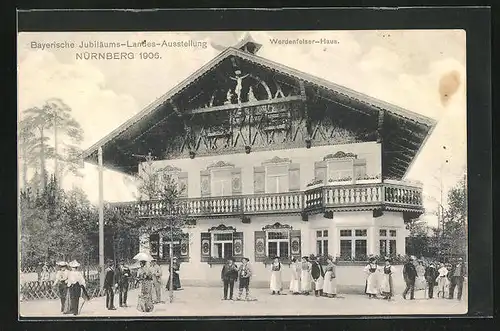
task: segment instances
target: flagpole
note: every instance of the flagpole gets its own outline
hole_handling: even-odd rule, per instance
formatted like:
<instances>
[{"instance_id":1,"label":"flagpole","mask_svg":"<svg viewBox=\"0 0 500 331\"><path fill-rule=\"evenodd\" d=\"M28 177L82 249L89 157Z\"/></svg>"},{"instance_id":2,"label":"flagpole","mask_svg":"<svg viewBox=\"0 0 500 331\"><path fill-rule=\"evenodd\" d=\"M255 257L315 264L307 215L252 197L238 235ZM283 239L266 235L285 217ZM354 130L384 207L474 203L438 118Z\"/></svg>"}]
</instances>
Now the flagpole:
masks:
<instances>
[{"instance_id":1,"label":"flagpole","mask_svg":"<svg viewBox=\"0 0 500 331\"><path fill-rule=\"evenodd\" d=\"M104 270L104 215L103 184L103 153L101 145L98 150L98 175L99 197L98 209L99 211L99 255L100 277L100 287L102 290L104 283L104 275L105 277Z\"/></svg>"}]
</instances>

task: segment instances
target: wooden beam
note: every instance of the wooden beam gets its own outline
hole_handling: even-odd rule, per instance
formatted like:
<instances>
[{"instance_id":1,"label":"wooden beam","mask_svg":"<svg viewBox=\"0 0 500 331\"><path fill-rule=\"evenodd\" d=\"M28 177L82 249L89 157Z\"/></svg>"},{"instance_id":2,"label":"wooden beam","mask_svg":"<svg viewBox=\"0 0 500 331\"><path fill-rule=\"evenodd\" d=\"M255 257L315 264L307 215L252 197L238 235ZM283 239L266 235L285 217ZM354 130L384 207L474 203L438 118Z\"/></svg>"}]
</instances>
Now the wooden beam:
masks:
<instances>
[{"instance_id":1,"label":"wooden beam","mask_svg":"<svg viewBox=\"0 0 500 331\"><path fill-rule=\"evenodd\" d=\"M339 105L346 108L350 109L367 116L373 116L373 114L368 113L357 108L351 106L339 101L329 97L321 95L318 88L318 90L314 92L314 96L324 99Z\"/></svg>"},{"instance_id":2,"label":"wooden beam","mask_svg":"<svg viewBox=\"0 0 500 331\"><path fill-rule=\"evenodd\" d=\"M304 101L308 100L307 99L305 87L304 81L300 80L298 80L300 88L300 94Z\"/></svg>"},{"instance_id":3,"label":"wooden beam","mask_svg":"<svg viewBox=\"0 0 500 331\"><path fill-rule=\"evenodd\" d=\"M136 138L132 139L130 145L135 142L142 137L153 130L155 128L162 124L174 114L176 113L173 111L169 113L165 116L165 117L153 125L138 136Z\"/></svg>"},{"instance_id":4,"label":"wooden beam","mask_svg":"<svg viewBox=\"0 0 500 331\"><path fill-rule=\"evenodd\" d=\"M400 149L408 152L411 153L410 157L414 157L417 151L406 147L399 144L393 141L393 142L390 143L390 145L395 147L396 149ZM393 152L398 152L400 151L392 150L387 152L395 153Z\"/></svg>"},{"instance_id":5,"label":"wooden beam","mask_svg":"<svg viewBox=\"0 0 500 331\"><path fill-rule=\"evenodd\" d=\"M385 110L379 110L378 116L377 131L377 141L378 143L382 143L384 139L383 138L383 131L385 116Z\"/></svg>"},{"instance_id":6,"label":"wooden beam","mask_svg":"<svg viewBox=\"0 0 500 331\"><path fill-rule=\"evenodd\" d=\"M406 164L407 165L411 164L411 161L407 161L398 157L399 156L392 156L392 158L400 161Z\"/></svg>"},{"instance_id":7,"label":"wooden beam","mask_svg":"<svg viewBox=\"0 0 500 331\"><path fill-rule=\"evenodd\" d=\"M230 104L217 106L213 107L201 108L190 110L187 111L188 114L193 114L210 112L217 111L235 109L247 107L251 107L271 104L282 103L293 101L303 100L301 96L292 96L288 97L280 98L276 99L272 99L260 100L252 102L246 102L239 104Z\"/></svg>"}]
</instances>

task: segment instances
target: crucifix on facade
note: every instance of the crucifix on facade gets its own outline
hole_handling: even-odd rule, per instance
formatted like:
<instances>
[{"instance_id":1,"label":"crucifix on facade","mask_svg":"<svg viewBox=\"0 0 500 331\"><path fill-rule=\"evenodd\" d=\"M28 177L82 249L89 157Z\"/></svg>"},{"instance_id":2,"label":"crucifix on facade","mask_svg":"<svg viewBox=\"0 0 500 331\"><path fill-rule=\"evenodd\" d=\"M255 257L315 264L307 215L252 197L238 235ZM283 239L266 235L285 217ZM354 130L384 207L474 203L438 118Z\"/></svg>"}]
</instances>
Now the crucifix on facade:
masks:
<instances>
[{"instance_id":1,"label":"crucifix on facade","mask_svg":"<svg viewBox=\"0 0 500 331\"><path fill-rule=\"evenodd\" d=\"M236 81L236 83L235 92L237 96L238 104L242 103L241 102L241 97L242 83L243 79L250 75L248 74L241 76L241 71L239 70L237 70L235 71L236 77L232 77L230 76L229 78Z\"/></svg>"}]
</instances>

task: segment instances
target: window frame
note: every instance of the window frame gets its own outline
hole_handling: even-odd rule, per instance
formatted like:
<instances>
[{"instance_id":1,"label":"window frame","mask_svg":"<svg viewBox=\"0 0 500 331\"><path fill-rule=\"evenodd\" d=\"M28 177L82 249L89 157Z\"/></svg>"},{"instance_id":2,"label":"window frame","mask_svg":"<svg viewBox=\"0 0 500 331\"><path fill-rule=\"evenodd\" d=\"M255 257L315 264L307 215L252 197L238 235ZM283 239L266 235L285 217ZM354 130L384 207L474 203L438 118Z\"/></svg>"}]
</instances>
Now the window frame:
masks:
<instances>
[{"instance_id":1,"label":"window frame","mask_svg":"<svg viewBox=\"0 0 500 331\"><path fill-rule=\"evenodd\" d=\"M231 253L230 257L234 256L233 255L234 245L234 231L219 230L215 230L210 232L211 238L211 244L210 257L214 259L226 259L225 254L225 245L223 244L230 243L231 245ZM218 235L219 234L230 234L231 236L231 240L216 240L216 235ZM215 251L216 244L221 244L222 249L221 253L222 257L215 256L216 249Z\"/></svg>"},{"instance_id":2,"label":"window frame","mask_svg":"<svg viewBox=\"0 0 500 331\"><path fill-rule=\"evenodd\" d=\"M326 162L326 177L327 182L331 180L335 181L347 178L353 179L354 177L354 162L355 158L351 157L347 158L327 159ZM336 170L336 172L340 172L340 173L349 171L350 173L345 176L342 176L342 175L337 178L333 178L333 176L331 176L332 169L330 168L335 164L339 164L341 163L350 163L350 170Z\"/></svg>"},{"instance_id":3,"label":"window frame","mask_svg":"<svg viewBox=\"0 0 500 331\"><path fill-rule=\"evenodd\" d=\"M216 168L210 169L210 192L211 190L210 196L215 197L232 196L233 192L232 185L232 173L233 167L218 167L220 168ZM217 185L216 184L217 182L222 185L222 193L221 195L217 195L215 189ZM224 173L228 177L223 179L225 180L217 179L215 177L215 173ZM228 193L224 192L224 186L223 182L227 182L229 188L229 192Z\"/></svg>"},{"instance_id":4,"label":"window frame","mask_svg":"<svg viewBox=\"0 0 500 331\"><path fill-rule=\"evenodd\" d=\"M397 247L398 237L398 229L392 228L380 228L379 231L379 255L390 256L396 256L398 251ZM385 243L385 252L382 252L382 247L381 242L384 241ZM391 251L391 242L394 242L394 252ZM382 235L381 231L385 231L385 235Z\"/></svg>"},{"instance_id":5,"label":"window frame","mask_svg":"<svg viewBox=\"0 0 500 331\"><path fill-rule=\"evenodd\" d=\"M265 164L264 167L265 170L264 191L267 194L278 194L288 192L290 191L289 187L290 187L289 181L290 163L288 162L281 162L279 163L273 163ZM269 175L269 168L285 168L284 174L278 175ZM276 192L271 192L269 188L268 181L271 177L275 177L276 181ZM280 193L280 188L279 184L282 179L278 180L278 178L283 178L286 188L287 189Z\"/></svg>"},{"instance_id":6,"label":"window frame","mask_svg":"<svg viewBox=\"0 0 500 331\"><path fill-rule=\"evenodd\" d=\"M265 235L266 235L265 239L266 251L266 256L272 258L275 256L270 256L269 251L269 245L272 241L277 243L277 254L275 254L281 258L290 258L291 250L290 244L291 238L291 231L288 229L270 229L265 231ZM288 238L284 239L270 239L269 236L270 233L286 233ZM287 242L288 252L286 257L281 254L280 249L281 251L280 244L282 242Z\"/></svg>"},{"instance_id":7,"label":"window frame","mask_svg":"<svg viewBox=\"0 0 500 331\"><path fill-rule=\"evenodd\" d=\"M316 229L316 254L319 256L324 256L328 255L329 251L328 249L329 241L329 229ZM318 251L318 244L319 244L321 248L321 252ZM320 232L320 236L318 236L318 232ZM326 231L326 236L325 234Z\"/></svg>"},{"instance_id":8,"label":"window frame","mask_svg":"<svg viewBox=\"0 0 500 331\"><path fill-rule=\"evenodd\" d=\"M341 247L342 248L341 242L342 240L347 241L351 241L351 254L350 258L354 258L353 259L357 258L356 249L356 242L359 241L365 241L366 245L366 251L364 255L368 255L369 238L368 233L368 228L357 228L352 227L348 228L340 228L338 234L339 234L339 238L338 251L341 252ZM351 235L349 236L343 236L341 235L341 231L350 231ZM356 235L357 230L358 231L364 231L367 233L364 235Z\"/></svg>"}]
</instances>

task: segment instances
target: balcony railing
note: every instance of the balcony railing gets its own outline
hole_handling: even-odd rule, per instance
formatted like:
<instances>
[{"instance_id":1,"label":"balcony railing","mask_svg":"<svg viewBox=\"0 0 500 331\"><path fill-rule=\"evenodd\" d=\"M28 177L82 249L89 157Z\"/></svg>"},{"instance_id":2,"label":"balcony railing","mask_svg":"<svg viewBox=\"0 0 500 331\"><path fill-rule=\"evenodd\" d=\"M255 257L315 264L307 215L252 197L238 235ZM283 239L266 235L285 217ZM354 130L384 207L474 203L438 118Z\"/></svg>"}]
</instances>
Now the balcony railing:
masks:
<instances>
[{"instance_id":1,"label":"balcony railing","mask_svg":"<svg viewBox=\"0 0 500 331\"><path fill-rule=\"evenodd\" d=\"M260 214L313 212L327 209L369 207L386 207L401 210L423 212L422 199L422 188L401 182L397 183L384 183L332 185L323 185L309 188L304 191L269 194L238 195L230 196L193 198L181 198L178 211L191 217L253 215ZM111 206L126 211L135 212L140 217L159 217L165 215L167 211L162 201L154 200L135 202L115 203Z\"/></svg>"}]
</instances>

